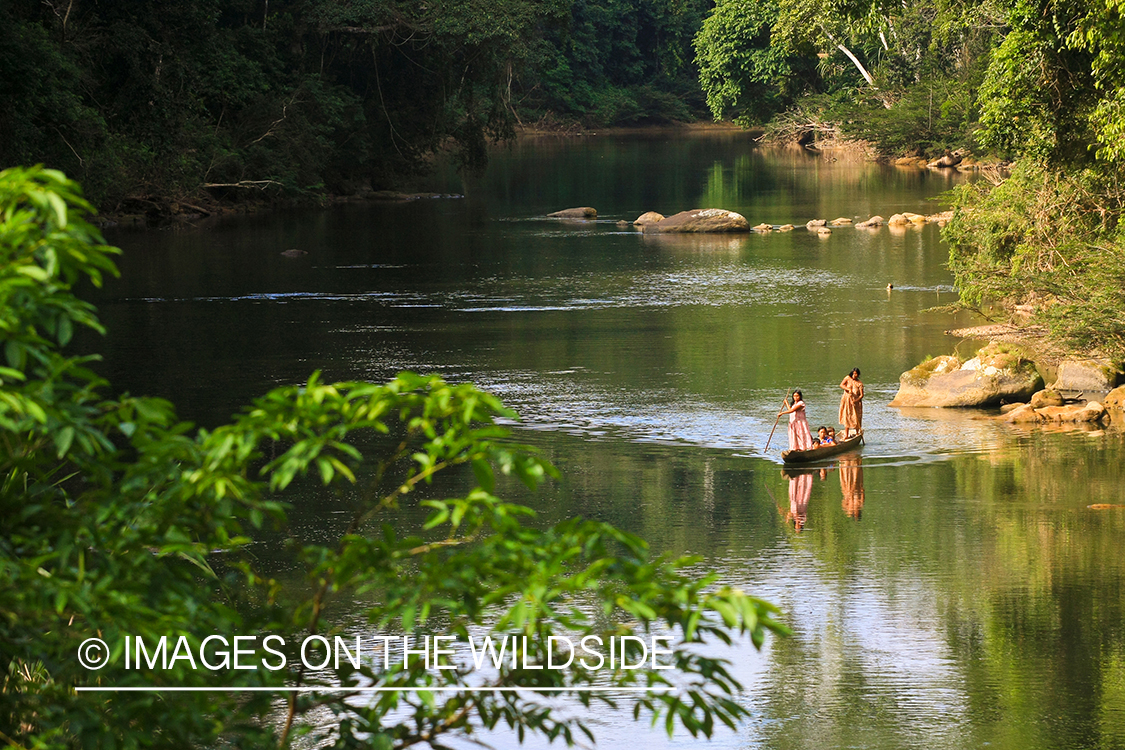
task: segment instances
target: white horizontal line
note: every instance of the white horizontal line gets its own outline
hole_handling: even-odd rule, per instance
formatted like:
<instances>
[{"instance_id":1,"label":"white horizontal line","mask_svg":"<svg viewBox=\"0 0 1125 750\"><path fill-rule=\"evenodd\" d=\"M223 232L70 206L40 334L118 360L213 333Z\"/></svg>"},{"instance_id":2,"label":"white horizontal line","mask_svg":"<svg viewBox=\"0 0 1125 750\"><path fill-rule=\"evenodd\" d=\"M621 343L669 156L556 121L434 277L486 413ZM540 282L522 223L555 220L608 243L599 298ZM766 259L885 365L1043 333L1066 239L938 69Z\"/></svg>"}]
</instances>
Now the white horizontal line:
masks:
<instances>
[{"instance_id":1,"label":"white horizontal line","mask_svg":"<svg viewBox=\"0 0 1125 750\"><path fill-rule=\"evenodd\" d=\"M429 687L380 687L308 686L286 687L221 687L159 686L87 687L79 686L74 689L78 692L291 692L295 693L314 692L350 692L367 693L390 692L533 692L587 692L591 693L632 692L666 692L678 689L672 686L639 687L635 686L609 687L525 687L515 686L493 687L453 686Z\"/></svg>"}]
</instances>

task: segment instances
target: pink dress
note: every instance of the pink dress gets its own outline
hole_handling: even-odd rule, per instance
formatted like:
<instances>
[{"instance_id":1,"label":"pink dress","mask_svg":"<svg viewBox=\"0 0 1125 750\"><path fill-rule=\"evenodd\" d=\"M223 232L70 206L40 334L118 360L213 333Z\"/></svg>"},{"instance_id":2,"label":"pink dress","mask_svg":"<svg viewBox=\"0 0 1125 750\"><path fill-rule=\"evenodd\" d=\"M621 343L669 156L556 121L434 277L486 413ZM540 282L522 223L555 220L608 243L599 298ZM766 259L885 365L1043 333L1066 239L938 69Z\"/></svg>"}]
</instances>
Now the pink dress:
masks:
<instances>
[{"instance_id":1,"label":"pink dress","mask_svg":"<svg viewBox=\"0 0 1125 750\"><path fill-rule=\"evenodd\" d=\"M794 403L794 407L800 406L796 410L789 414L788 433L790 450L806 450L812 447L812 438L805 413L805 408L803 400Z\"/></svg>"}]
</instances>

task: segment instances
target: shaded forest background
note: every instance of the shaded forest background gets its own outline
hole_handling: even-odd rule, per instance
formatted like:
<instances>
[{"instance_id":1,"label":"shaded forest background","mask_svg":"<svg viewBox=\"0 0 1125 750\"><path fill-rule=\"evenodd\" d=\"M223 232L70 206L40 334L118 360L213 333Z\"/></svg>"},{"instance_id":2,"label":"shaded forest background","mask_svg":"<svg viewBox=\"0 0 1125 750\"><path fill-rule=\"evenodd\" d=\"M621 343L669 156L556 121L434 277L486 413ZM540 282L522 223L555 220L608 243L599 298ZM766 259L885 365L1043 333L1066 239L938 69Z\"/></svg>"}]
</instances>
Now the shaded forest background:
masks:
<instances>
[{"instance_id":1,"label":"shaded forest background","mask_svg":"<svg viewBox=\"0 0 1125 750\"><path fill-rule=\"evenodd\" d=\"M227 199L265 186L289 193L352 193L361 185L387 189L421 168L434 150L451 145L464 166L482 166L487 142L512 135L516 126L541 122L552 127L626 125L690 120L706 114L691 43L710 5L706 0L409 0L235 0L95 2L88 0L18 0L0 6L0 147L0 163L45 163L79 179L95 202L107 210L144 209L144 202L207 195Z\"/></svg>"},{"instance_id":2,"label":"shaded forest background","mask_svg":"<svg viewBox=\"0 0 1125 750\"><path fill-rule=\"evenodd\" d=\"M44 163L76 177L103 211L153 213L180 202L232 202L262 196L296 198L393 188L424 169L437 151L450 151L467 170L484 166L489 143L511 137L519 126L567 130L719 119L761 126L790 139L861 139L883 155L930 155L960 149L1012 161L1014 178L966 188L953 201L960 210L948 230L952 263L965 304L1033 307L1038 321L1072 346L1125 353L1125 246L1120 219L1125 208L1125 0L318 0L130 0L7 0L0 13L0 165Z\"/></svg>"}]
</instances>

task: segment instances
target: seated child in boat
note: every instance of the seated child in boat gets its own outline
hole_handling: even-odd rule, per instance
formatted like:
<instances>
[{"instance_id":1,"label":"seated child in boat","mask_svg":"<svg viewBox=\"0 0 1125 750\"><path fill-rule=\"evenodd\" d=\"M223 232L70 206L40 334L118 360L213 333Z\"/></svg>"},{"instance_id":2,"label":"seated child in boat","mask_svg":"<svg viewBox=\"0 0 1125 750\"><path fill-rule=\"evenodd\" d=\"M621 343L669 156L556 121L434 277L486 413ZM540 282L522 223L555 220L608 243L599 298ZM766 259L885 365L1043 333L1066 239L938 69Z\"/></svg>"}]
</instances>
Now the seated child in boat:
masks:
<instances>
[{"instance_id":1,"label":"seated child in boat","mask_svg":"<svg viewBox=\"0 0 1125 750\"><path fill-rule=\"evenodd\" d=\"M832 427L828 427L828 437L832 444L836 444L836 430Z\"/></svg>"},{"instance_id":2,"label":"seated child in boat","mask_svg":"<svg viewBox=\"0 0 1125 750\"><path fill-rule=\"evenodd\" d=\"M811 448L815 449L821 446L821 441L817 438L813 438Z\"/></svg>"},{"instance_id":3,"label":"seated child in boat","mask_svg":"<svg viewBox=\"0 0 1125 750\"><path fill-rule=\"evenodd\" d=\"M823 426L818 428L817 433L820 445L832 445L835 441L831 436L827 427Z\"/></svg>"}]
</instances>

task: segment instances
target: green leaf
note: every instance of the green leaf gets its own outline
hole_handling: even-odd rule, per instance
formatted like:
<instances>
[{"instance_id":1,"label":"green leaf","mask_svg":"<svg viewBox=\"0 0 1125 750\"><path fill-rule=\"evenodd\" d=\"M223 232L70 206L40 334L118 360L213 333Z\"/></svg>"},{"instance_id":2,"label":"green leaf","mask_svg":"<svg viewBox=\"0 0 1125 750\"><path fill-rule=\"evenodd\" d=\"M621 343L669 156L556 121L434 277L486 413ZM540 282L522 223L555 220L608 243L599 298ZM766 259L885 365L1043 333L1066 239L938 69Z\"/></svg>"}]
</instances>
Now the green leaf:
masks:
<instances>
[{"instance_id":1,"label":"green leaf","mask_svg":"<svg viewBox=\"0 0 1125 750\"><path fill-rule=\"evenodd\" d=\"M57 451L57 456L61 459L66 455L70 448L75 436L75 430L73 426L67 425L54 433L53 441Z\"/></svg>"}]
</instances>

